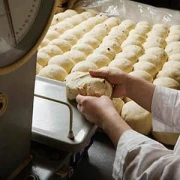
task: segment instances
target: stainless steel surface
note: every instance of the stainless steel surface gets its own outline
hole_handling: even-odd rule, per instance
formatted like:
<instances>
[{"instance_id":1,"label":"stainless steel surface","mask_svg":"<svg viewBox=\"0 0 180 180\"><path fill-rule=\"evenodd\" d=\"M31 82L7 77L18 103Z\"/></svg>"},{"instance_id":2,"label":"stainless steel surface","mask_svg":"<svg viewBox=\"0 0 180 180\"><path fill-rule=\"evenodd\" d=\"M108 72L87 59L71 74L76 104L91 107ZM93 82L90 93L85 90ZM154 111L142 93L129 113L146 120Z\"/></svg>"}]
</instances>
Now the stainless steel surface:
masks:
<instances>
[{"instance_id":1,"label":"stainless steel surface","mask_svg":"<svg viewBox=\"0 0 180 180\"><path fill-rule=\"evenodd\" d=\"M33 56L28 62L15 71L11 73L4 75L0 75L0 92L6 95L8 100L8 105L6 110L0 118L0 179L5 179L15 169L29 156L30 150L30 146L32 117L33 96L34 88L35 72L36 56Z\"/></svg>"},{"instance_id":2,"label":"stainless steel surface","mask_svg":"<svg viewBox=\"0 0 180 180\"><path fill-rule=\"evenodd\" d=\"M44 99L36 97L34 99L33 117L32 132L32 140L38 142L54 147L60 150L71 152L78 152L83 151L85 147L89 144L90 139L96 130L96 126L87 121L79 112L76 107L76 101L69 101L66 97L66 91L65 84L63 83L40 77L36 77L35 88L35 94L38 94L69 103L72 107L73 111L73 122L74 140L68 139L67 135L69 131L69 117L70 115L69 110L66 106L62 104L58 104Z\"/></svg>"}]
</instances>

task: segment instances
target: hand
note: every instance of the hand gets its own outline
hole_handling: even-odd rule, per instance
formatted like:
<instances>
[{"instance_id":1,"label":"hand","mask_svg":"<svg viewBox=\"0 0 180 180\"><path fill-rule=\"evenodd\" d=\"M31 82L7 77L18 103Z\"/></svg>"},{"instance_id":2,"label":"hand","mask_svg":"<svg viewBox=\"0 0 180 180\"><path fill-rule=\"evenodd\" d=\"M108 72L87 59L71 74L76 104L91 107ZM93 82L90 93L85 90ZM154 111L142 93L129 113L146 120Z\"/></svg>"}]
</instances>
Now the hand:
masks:
<instances>
[{"instance_id":1,"label":"hand","mask_svg":"<svg viewBox=\"0 0 180 180\"><path fill-rule=\"evenodd\" d=\"M91 76L96 77L104 78L105 79L109 82L114 86L113 91L112 97L117 97L126 96L127 94L127 87L129 75L126 73L118 69L112 68L107 68L109 67L98 70L90 70L89 72Z\"/></svg>"},{"instance_id":2,"label":"hand","mask_svg":"<svg viewBox=\"0 0 180 180\"><path fill-rule=\"evenodd\" d=\"M113 113L117 113L117 112L114 107L112 102L111 99L106 96L96 97L86 96L78 95L76 98L77 103L78 103L77 107L80 112L86 117L86 119L93 123L102 128L104 128L107 118L113 116Z\"/></svg>"}]
</instances>

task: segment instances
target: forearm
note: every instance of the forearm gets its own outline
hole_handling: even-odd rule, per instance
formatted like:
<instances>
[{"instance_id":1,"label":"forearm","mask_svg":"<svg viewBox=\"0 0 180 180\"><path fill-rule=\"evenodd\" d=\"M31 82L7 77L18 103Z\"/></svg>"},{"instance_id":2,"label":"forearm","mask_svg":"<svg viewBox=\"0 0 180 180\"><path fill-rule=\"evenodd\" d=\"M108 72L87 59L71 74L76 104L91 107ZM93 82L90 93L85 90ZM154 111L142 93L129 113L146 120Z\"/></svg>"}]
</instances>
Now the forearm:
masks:
<instances>
[{"instance_id":1,"label":"forearm","mask_svg":"<svg viewBox=\"0 0 180 180\"><path fill-rule=\"evenodd\" d=\"M127 130L131 129L129 125L126 124L119 114L115 112L116 113L111 114L109 114L105 117L104 118L104 122L102 126L103 129L107 135L108 135L115 147L117 146L120 136ZM110 119L112 120L109 120Z\"/></svg>"},{"instance_id":2,"label":"forearm","mask_svg":"<svg viewBox=\"0 0 180 180\"><path fill-rule=\"evenodd\" d=\"M153 95L155 89L155 85L144 80L139 78L135 78L135 77L129 75L127 83L126 93L126 97L127 96L136 102L141 106L147 110L151 112L151 106Z\"/></svg>"}]
</instances>

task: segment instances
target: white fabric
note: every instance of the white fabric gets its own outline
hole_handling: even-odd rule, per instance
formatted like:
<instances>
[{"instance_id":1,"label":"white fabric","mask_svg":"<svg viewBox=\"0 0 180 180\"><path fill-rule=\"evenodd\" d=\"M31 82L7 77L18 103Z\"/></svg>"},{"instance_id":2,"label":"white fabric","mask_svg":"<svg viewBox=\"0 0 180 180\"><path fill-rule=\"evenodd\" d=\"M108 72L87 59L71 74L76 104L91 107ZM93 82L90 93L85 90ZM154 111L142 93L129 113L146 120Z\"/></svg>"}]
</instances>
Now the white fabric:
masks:
<instances>
[{"instance_id":1,"label":"white fabric","mask_svg":"<svg viewBox=\"0 0 180 180\"><path fill-rule=\"evenodd\" d=\"M149 138L132 130L128 130L123 133L120 138L118 144L114 164L113 173L113 177L117 180L122 180L120 179L129 180L180 180L180 137L178 140L174 150L170 150L165 147L160 143ZM180 103L180 92L158 86L157 86L154 93L153 97L152 106L152 114L154 122L152 127L158 130L167 130L171 132L180 132L180 121L179 117Z\"/></svg>"}]
</instances>

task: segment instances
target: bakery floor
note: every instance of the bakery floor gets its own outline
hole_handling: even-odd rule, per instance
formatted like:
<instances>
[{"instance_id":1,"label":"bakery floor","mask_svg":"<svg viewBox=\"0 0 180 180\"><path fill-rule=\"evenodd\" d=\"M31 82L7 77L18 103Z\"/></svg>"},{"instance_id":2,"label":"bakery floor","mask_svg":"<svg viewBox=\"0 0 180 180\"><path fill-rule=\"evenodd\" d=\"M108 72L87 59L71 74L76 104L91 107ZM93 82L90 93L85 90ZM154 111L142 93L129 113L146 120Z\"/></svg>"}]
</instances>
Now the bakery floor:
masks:
<instances>
[{"instance_id":1,"label":"bakery floor","mask_svg":"<svg viewBox=\"0 0 180 180\"><path fill-rule=\"evenodd\" d=\"M97 132L95 135L93 144L92 145L88 151L88 155L83 157L77 166L74 170L74 174L72 178L72 180L112 180L112 172L115 155L115 149L113 145L107 135L101 132Z\"/></svg>"}]
</instances>

